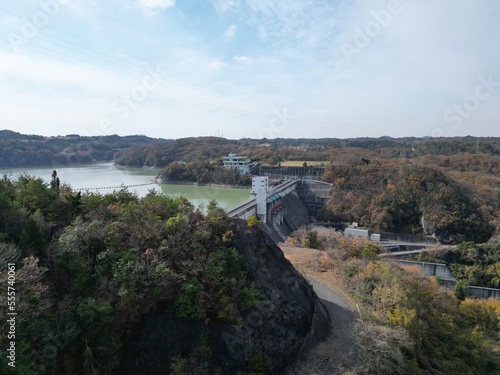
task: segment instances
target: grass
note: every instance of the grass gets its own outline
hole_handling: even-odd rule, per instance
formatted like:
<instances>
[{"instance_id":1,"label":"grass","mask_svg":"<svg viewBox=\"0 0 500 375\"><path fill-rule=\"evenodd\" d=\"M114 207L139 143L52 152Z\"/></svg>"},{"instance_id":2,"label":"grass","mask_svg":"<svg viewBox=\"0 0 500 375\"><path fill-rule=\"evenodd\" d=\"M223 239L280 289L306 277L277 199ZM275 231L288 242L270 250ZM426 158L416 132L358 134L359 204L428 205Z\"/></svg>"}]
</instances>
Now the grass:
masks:
<instances>
[{"instance_id":1,"label":"grass","mask_svg":"<svg viewBox=\"0 0 500 375\"><path fill-rule=\"evenodd\" d=\"M302 167L304 163L305 162L306 162L308 166L323 166L328 162L324 161L282 161L281 164L281 166L286 167Z\"/></svg>"}]
</instances>

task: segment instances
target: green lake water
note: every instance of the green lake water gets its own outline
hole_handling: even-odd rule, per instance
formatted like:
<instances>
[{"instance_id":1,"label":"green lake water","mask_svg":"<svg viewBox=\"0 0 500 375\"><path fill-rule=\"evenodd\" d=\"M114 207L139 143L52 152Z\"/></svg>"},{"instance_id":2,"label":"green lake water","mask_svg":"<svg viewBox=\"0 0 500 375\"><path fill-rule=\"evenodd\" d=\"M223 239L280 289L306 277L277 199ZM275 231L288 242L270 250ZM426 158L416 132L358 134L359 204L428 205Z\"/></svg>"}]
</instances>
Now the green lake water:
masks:
<instances>
[{"instance_id":1,"label":"green lake water","mask_svg":"<svg viewBox=\"0 0 500 375\"><path fill-rule=\"evenodd\" d=\"M211 187L207 186L154 184L152 180L159 174L160 170L156 169L132 168L117 168L111 163L97 163L93 164L53 168L49 167L21 168L0 169L0 175L6 173L14 178L21 173L26 173L32 176L39 177L48 183L51 179L52 171L56 169L61 182L69 184L74 190L87 190L106 194L118 189L122 186L146 184L151 185L130 187L129 191L134 191L140 196L146 195L149 190L153 189L166 195L174 197L184 196L192 202L194 206L202 205L206 206L210 200L215 199L222 208L229 209L250 199L250 188L243 189Z\"/></svg>"}]
</instances>

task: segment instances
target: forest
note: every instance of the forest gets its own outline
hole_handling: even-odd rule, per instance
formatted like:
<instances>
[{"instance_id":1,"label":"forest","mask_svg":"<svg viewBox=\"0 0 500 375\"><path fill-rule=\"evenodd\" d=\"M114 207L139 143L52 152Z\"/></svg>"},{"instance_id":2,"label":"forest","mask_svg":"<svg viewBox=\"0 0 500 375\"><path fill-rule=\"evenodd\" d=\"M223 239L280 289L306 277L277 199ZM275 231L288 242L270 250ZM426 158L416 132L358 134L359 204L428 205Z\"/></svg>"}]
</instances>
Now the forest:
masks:
<instances>
[{"instance_id":1,"label":"forest","mask_svg":"<svg viewBox=\"0 0 500 375\"><path fill-rule=\"evenodd\" d=\"M419 162L391 161L382 162L376 161L347 166L330 166L325 172L323 180L332 184L332 193L323 211L323 219L329 221L354 221L377 231L410 233L415 234L434 235L443 243L468 241L483 242L489 239L498 227L499 220L498 197L493 197L498 190L495 175L490 175L495 182L491 187L483 186L483 193L479 193L470 183L454 180L440 168L434 168L430 165ZM475 155L463 157L475 160Z\"/></svg>"},{"instance_id":2,"label":"forest","mask_svg":"<svg viewBox=\"0 0 500 375\"><path fill-rule=\"evenodd\" d=\"M13 181L4 176L0 183L0 247L1 279L7 280L7 263L15 263L16 275L15 286L17 298L15 308L17 314L16 351L16 368L7 367L5 355L1 357L0 370L1 374L109 374L115 372L132 329L144 313L156 306L173 306L177 317L197 320L236 321L256 304L258 292L243 271L239 252L231 243L233 235L224 211L212 200L205 216L184 198L169 198L152 191L142 199L124 189L107 195L73 192L70 187L60 184L55 172L50 183L23 174ZM3 289L0 299L2 312L7 305L7 295ZM7 337L8 325L1 324L0 337ZM2 352L7 349L6 340L1 340Z\"/></svg>"},{"instance_id":3,"label":"forest","mask_svg":"<svg viewBox=\"0 0 500 375\"><path fill-rule=\"evenodd\" d=\"M172 162L177 161L189 162L205 160L216 161L231 152L244 155L255 161L268 165L277 165L282 161L301 161L306 160L336 163L357 163L360 158L395 159L411 159L436 156L436 160L443 156L450 156L458 154L477 154L491 156L500 156L500 142L498 138L491 137L421 138L393 138L389 137L338 139L333 138L311 139L304 138L296 139L279 138L273 139L248 139L233 140L217 137L196 137L176 139L157 139L139 135L127 136L108 135L94 136L82 136L74 134L54 137L47 137L36 135L26 135L7 130L0 130L0 167L61 165L73 163L83 163L114 160L118 165L131 166L165 167ZM445 164L448 162L444 159L439 161Z\"/></svg>"},{"instance_id":4,"label":"forest","mask_svg":"<svg viewBox=\"0 0 500 375\"><path fill-rule=\"evenodd\" d=\"M92 136L84 137L75 134L55 137L47 137L36 135L25 135L7 130L0 130L0 168L46 166L51 166L55 167L73 164L112 161L116 152L132 147L160 142L159 140L142 136L129 136L121 137L116 135L106 136Z\"/></svg>"},{"instance_id":5,"label":"forest","mask_svg":"<svg viewBox=\"0 0 500 375\"><path fill-rule=\"evenodd\" d=\"M237 170L224 168L220 162L212 162L202 160L204 161L196 161L185 163L173 162L163 169L160 175L160 178L163 183L169 183L184 182L200 184L210 184L208 183L236 186L251 186L251 178L248 176L242 176Z\"/></svg>"},{"instance_id":6,"label":"forest","mask_svg":"<svg viewBox=\"0 0 500 375\"><path fill-rule=\"evenodd\" d=\"M164 167L174 161L189 162L203 160L219 160L230 152L244 155L253 160L268 165L278 165L281 161L306 160L349 164L358 162L361 158L396 159L411 159L431 155L443 155L447 156L463 153L491 155L500 155L500 143L498 138L476 138L470 137L448 138L392 138L388 137L374 138L335 139L331 138L317 139L291 139L279 138L270 140L266 139L249 139L231 140L215 137L193 137L174 140L166 144L158 144L136 147L124 150L116 154L116 160L117 164L129 166L147 166Z\"/></svg>"}]
</instances>

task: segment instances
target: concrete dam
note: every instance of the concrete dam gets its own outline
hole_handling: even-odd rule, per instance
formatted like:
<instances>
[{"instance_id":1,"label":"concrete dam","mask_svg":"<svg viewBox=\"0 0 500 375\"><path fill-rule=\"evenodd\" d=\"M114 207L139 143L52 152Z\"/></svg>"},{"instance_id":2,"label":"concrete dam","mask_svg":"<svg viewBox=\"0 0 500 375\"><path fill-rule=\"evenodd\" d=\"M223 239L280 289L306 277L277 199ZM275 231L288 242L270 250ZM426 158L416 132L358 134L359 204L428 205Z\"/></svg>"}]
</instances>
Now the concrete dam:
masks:
<instances>
[{"instance_id":1,"label":"concrete dam","mask_svg":"<svg viewBox=\"0 0 500 375\"><path fill-rule=\"evenodd\" d=\"M227 213L229 217L234 217L243 219L247 219L251 216L254 215L262 221L264 230L270 235L274 242L278 243L286 240L292 232L303 226L315 221L316 217L321 211L331 191L331 184L326 183L315 180L288 180L270 189L265 186L259 186L259 189L252 190L256 197L234 208Z\"/></svg>"}]
</instances>

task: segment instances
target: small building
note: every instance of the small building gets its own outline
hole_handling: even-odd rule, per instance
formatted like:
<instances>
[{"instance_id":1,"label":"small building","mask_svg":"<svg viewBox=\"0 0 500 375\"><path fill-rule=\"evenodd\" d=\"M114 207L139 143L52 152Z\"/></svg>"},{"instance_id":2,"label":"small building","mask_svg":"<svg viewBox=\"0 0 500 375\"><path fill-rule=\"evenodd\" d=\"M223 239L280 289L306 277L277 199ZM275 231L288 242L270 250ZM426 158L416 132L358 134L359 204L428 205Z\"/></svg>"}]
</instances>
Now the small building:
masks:
<instances>
[{"instance_id":1,"label":"small building","mask_svg":"<svg viewBox=\"0 0 500 375\"><path fill-rule=\"evenodd\" d=\"M241 175L242 174L249 174L250 172L250 161L247 157L243 156L239 156L235 154L231 153L227 155L229 156L223 157L223 166L228 169L238 169Z\"/></svg>"},{"instance_id":2,"label":"small building","mask_svg":"<svg viewBox=\"0 0 500 375\"><path fill-rule=\"evenodd\" d=\"M354 238L359 238L364 240L368 240L370 237L370 231L367 229L350 228L346 228L344 231L344 237L347 238L349 237Z\"/></svg>"},{"instance_id":3,"label":"small building","mask_svg":"<svg viewBox=\"0 0 500 375\"><path fill-rule=\"evenodd\" d=\"M259 176L257 177L252 177L252 187L251 194L257 194L258 190L263 190L267 192L269 183L269 180L267 176Z\"/></svg>"}]
</instances>

